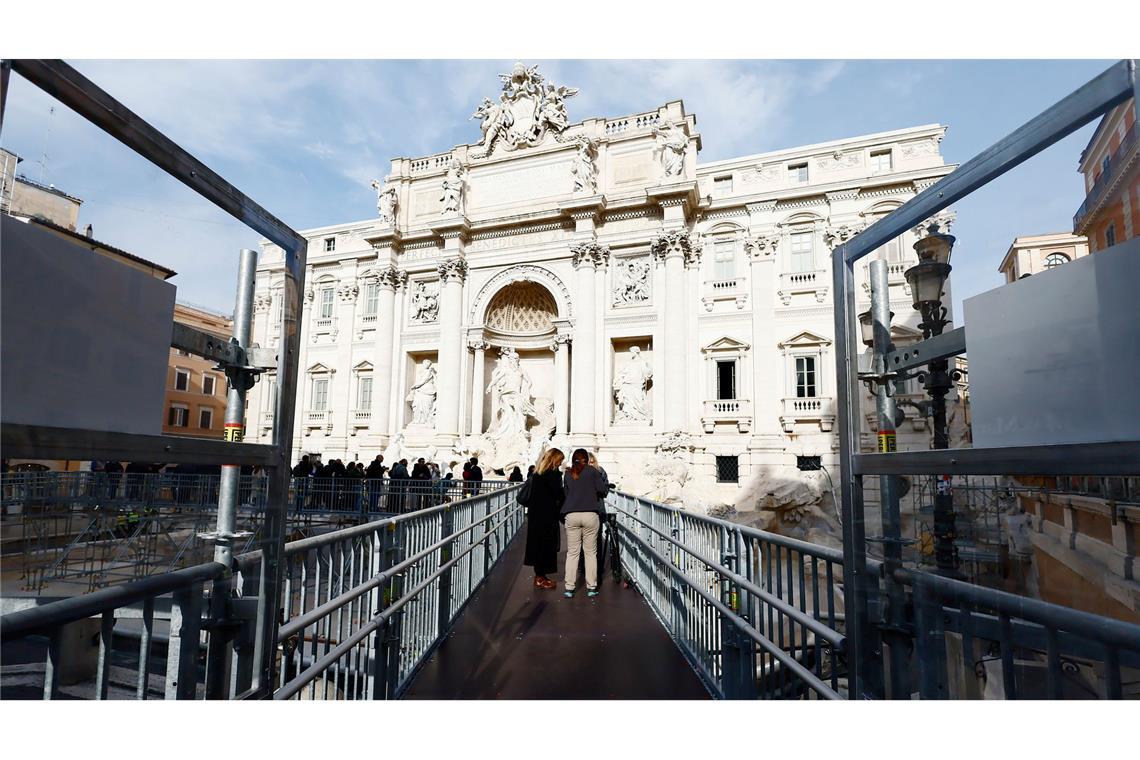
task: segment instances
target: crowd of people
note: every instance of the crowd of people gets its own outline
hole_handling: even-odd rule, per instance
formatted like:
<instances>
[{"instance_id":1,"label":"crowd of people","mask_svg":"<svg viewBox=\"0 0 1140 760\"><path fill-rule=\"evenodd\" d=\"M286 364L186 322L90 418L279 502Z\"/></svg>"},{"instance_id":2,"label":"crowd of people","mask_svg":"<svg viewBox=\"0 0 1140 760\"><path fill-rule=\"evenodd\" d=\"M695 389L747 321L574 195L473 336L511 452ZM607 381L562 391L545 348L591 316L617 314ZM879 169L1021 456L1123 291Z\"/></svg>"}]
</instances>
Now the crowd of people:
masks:
<instances>
[{"instance_id":1,"label":"crowd of people","mask_svg":"<svg viewBox=\"0 0 1140 760\"><path fill-rule=\"evenodd\" d=\"M450 470L444 472L439 464L420 457L410 466L407 458L400 459L389 468L384 462L384 456L379 454L366 467L361 461L345 463L336 458L324 463L307 455L293 468L295 505L297 509L358 511L365 502L369 512L404 513L479 493L484 476L476 456L463 463L461 480L457 480ZM494 471L499 477L507 477L504 472ZM512 473L512 479L522 480L521 471L516 479Z\"/></svg>"}]
</instances>

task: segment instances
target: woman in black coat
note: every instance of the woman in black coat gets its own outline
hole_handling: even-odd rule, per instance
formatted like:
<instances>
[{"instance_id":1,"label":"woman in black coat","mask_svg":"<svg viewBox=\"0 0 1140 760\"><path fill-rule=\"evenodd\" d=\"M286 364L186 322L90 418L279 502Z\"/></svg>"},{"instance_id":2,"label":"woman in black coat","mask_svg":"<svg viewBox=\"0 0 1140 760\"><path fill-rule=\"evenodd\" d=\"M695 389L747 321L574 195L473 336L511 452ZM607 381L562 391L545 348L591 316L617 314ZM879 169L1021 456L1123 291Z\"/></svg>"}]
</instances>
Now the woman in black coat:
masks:
<instances>
[{"instance_id":1,"label":"woman in black coat","mask_svg":"<svg viewBox=\"0 0 1140 760\"><path fill-rule=\"evenodd\" d=\"M558 448L550 448L541 455L532 478L531 495L527 508L527 535L524 564L533 567L535 575L534 584L536 588L551 590L557 585L546 574L556 572L560 537L560 527L559 516L565 496L563 486L561 468L564 456Z\"/></svg>"}]
</instances>

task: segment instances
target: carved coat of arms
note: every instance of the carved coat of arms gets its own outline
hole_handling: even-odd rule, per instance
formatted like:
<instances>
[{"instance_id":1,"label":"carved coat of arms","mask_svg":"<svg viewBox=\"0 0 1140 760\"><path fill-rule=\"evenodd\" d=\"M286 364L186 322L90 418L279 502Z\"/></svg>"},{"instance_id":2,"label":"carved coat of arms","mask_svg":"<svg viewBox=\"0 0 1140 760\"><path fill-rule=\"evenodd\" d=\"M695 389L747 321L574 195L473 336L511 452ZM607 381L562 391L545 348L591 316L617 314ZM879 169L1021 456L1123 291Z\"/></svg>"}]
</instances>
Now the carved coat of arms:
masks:
<instances>
[{"instance_id":1,"label":"carved coat of arms","mask_svg":"<svg viewBox=\"0 0 1140 760\"><path fill-rule=\"evenodd\" d=\"M536 66L526 67L517 62L510 73L498 75L503 83L498 103L486 97L471 118L480 118L483 137L479 145L481 150L472 157L479 158L489 156L498 144L509 150L540 144L550 130L561 132L569 123L564 100L578 94L578 89L558 85L545 81Z\"/></svg>"}]
</instances>

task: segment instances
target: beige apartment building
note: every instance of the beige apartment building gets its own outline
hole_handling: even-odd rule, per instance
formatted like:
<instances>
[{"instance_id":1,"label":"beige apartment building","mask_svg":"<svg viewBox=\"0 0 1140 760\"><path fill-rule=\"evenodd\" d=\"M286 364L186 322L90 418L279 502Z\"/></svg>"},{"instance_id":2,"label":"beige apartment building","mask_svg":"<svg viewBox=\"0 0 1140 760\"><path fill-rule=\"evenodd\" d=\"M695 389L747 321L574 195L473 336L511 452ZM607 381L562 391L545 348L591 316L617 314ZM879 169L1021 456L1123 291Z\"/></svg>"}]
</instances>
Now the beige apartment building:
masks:
<instances>
[{"instance_id":1,"label":"beige apartment building","mask_svg":"<svg viewBox=\"0 0 1140 760\"><path fill-rule=\"evenodd\" d=\"M1089 242L1084 236L1071 233L1061 232L1017 237L1010 246L998 269L1005 277L1006 284L1025 277L1043 272L1089 254Z\"/></svg>"},{"instance_id":2,"label":"beige apartment building","mask_svg":"<svg viewBox=\"0 0 1140 760\"><path fill-rule=\"evenodd\" d=\"M222 438L227 386L225 375L213 362L171 347L164 404L163 434L210 438ZM232 335L233 321L231 317L204 308L183 303L175 303L174 321L196 328L226 340Z\"/></svg>"}]
</instances>

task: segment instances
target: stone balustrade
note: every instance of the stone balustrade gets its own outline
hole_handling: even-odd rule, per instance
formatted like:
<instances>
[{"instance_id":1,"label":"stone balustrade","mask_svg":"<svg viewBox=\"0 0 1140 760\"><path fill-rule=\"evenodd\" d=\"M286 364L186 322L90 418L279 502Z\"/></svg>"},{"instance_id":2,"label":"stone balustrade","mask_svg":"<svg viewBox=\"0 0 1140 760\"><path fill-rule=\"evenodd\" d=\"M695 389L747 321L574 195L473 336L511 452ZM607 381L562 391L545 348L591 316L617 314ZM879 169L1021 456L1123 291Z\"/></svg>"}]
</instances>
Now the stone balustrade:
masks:
<instances>
[{"instance_id":1,"label":"stone balustrade","mask_svg":"<svg viewBox=\"0 0 1140 760\"><path fill-rule=\"evenodd\" d=\"M751 401L747 399L716 399L714 400L704 400L703 405L702 425L707 433L714 432L717 423L736 423L739 432L745 433L750 430L752 419L752 410Z\"/></svg>"},{"instance_id":2,"label":"stone balustrade","mask_svg":"<svg viewBox=\"0 0 1140 760\"><path fill-rule=\"evenodd\" d=\"M785 432L789 433L794 431L796 424L803 423L818 423L821 432L828 432L832 430L836 414L835 407L835 401L833 397L795 397L783 399L783 411L780 420Z\"/></svg>"}]
</instances>

